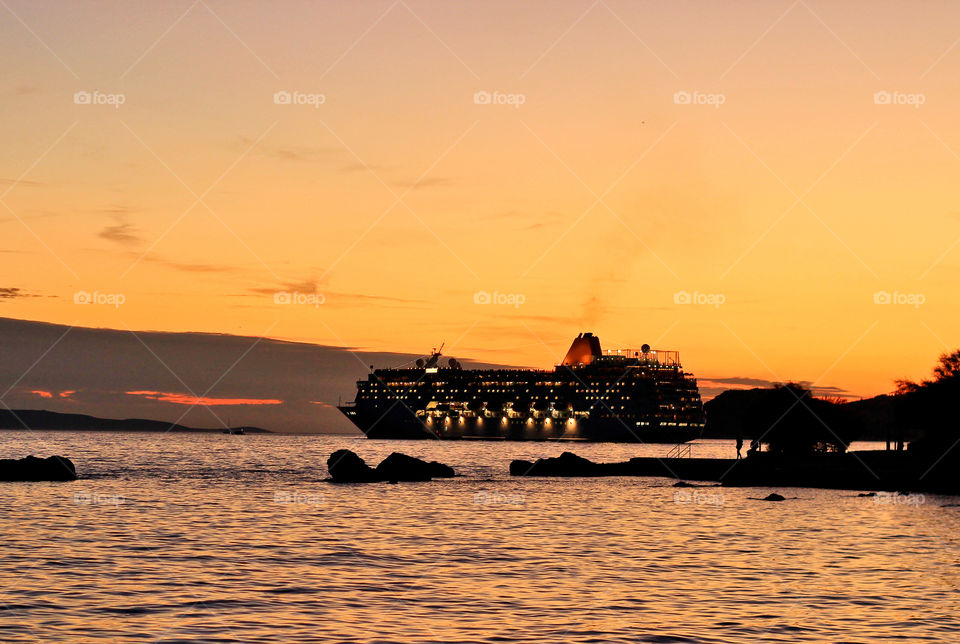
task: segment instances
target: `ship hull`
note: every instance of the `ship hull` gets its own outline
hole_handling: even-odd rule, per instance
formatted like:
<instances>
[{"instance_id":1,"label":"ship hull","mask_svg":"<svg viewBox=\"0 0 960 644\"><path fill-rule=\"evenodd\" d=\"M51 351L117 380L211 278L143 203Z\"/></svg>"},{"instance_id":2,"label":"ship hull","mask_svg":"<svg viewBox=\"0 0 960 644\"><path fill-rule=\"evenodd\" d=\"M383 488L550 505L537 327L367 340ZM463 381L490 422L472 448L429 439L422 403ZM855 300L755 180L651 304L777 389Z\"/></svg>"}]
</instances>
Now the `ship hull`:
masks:
<instances>
[{"instance_id":1,"label":"ship hull","mask_svg":"<svg viewBox=\"0 0 960 644\"><path fill-rule=\"evenodd\" d=\"M617 418L586 418L574 420L553 419L489 418L467 417L437 419L429 418L423 420L402 405L385 411L377 410L366 411L348 405L337 407L367 438L385 440L477 440L566 441L645 443L682 443L698 438L702 430L698 427L631 427L627 421Z\"/></svg>"}]
</instances>

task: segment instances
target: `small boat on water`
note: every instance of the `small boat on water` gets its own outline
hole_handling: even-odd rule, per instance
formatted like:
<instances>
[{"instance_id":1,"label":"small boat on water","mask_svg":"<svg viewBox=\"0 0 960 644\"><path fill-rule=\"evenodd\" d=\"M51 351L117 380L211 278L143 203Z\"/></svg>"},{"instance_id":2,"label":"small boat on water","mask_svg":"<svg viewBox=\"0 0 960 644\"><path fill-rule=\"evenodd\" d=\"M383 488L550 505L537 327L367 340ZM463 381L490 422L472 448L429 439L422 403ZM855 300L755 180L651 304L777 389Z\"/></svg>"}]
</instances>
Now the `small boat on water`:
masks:
<instances>
[{"instance_id":1,"label":"small boat on water","mask_svg":"<svg viewBox=\"0 0 960 644\"><path fill-rule=\"evenodd\" d=\"M244 435L245 433L242 427L235 428L227 427L221 432L225 434L236 435Z\"/></svg>"}]
</instances>

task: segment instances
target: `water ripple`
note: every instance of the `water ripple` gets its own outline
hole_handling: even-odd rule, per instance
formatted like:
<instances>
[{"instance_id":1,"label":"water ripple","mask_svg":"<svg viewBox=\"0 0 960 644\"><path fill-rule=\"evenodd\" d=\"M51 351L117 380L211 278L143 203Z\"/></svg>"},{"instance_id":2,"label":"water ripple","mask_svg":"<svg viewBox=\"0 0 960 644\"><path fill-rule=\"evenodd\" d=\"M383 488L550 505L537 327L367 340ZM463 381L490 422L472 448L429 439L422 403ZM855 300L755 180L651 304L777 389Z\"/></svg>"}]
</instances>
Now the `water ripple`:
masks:
<instances>
[{"instance_id":1,"label":"water ripple","mask_svg":"<svg viewBox=\"0 0 960 644\"><path fill-rule=\"evenodd\" d=\"M75 460L84 479L69 484L5 484L0 504L5 530L0 561L0 638L4 641L283 641L497 643L530 642L690 642L957 641L960 636L960 519L955 498L931 497L919 505L886 505L839 490L777 490L792 499L774 506L751 501L769 490L709 489L710 496L678 495L666 479L510 479L505 470L510 460L558 453L568 446L548 444L380 442L335 438L264 436L237 437L0 432L4 455L63 453ZM326 455L344 446L375 462L394 450L453 464L464 476L451 480L403 485L334 486L323 483ZM596 460L619 460L656 452L657 446L583 445L576 451ZM693 447L703 455L721 455L730 445L705 443Z\"/></svg>"}]
</instances>

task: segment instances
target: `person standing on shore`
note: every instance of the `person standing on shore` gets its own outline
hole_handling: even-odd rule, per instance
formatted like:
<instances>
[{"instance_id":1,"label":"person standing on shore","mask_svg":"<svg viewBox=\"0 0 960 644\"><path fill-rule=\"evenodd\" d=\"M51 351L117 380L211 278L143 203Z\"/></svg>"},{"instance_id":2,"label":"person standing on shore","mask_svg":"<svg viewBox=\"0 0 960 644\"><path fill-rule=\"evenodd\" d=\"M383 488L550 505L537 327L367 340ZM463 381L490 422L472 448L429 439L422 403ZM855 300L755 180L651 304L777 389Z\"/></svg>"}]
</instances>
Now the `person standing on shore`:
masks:
<instances>
[{"instance_id":1,"label":"person standing on shore","mask_svg":"<svg viewBox=\"0 0 960 644\"><path fill-rule=\"evenodd\" d=\"M742 459L741 451L743 446L743 439L742 435L738 434L736 439L737 461Z\"/></svg>"}]
</instances>

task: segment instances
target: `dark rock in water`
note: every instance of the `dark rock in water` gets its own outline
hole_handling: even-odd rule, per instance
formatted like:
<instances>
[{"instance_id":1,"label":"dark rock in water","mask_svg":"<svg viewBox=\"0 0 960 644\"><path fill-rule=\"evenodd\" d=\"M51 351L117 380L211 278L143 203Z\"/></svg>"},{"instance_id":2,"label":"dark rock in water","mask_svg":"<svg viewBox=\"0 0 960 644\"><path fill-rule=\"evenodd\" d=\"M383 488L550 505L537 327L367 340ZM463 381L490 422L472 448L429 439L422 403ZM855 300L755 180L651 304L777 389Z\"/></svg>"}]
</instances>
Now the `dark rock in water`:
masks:
<instances>
[{"instance_id":1,"label":"dark rock in water","mask_svg":"<svg viewBox=\"0 0 960 644\"><path fill-rule=\"evenodd\" d=\"M624 476L637 474L633 462L613 463L596 463L570 452L563 452L560 456L538 459L534 462L522 460L513 460L510 465L510 473L514 476L545 476L578 477Z\"/></svg>"},{"instance_id":2,"label":"dark rock in water","mask_svg":"<svg viewBox=\"0 0 960 644\"><path fill-rule=\"evenodd\" d=\"M455 476L454 470L448 466L438 462L429 462L400 453L393 453L386 458L375 468L369 467L361 457L349 450L336 450L328 459L327 465L332 481L338 483L372 482L429 481L433 478L447 478Z\"/></svg>"},{"instance_id":3,"label":"dark rock in water","mask_svg":"<svg viewBox=\"0 0 960 644\"><path fill-rule=\"evenodd\" d=\"M534 467L534 462L518 459L511 461L509 468L510 476L526 476Z\"/></svg>"},{"instance_id":4,"label":"dark rock in water","mask_svg":"<svg viewBox=\"0 0 960 644\"><path fill-rule=\"evenodd\" d=\"M455 475L453 469L439 462L429 462L400 453L394 452L387 457L376 467L376 472L381 479L393 481L428 481L434 478L449 478Z\"/></svg>"},{"instance_id":5,"label":"dark rock in water","mask_svg":"<svg viewBox=\"0 0 960 644\"><path fill-rule=\"evenodd\" d=\"M776 493L772 493L763 499L765 501L784 501L785 499L786 498Z\"/></svg>"},{"instance_id":6,"label":"dark rock in water","mask_svg":"<svg viewBox=\"0 0 960 644\"><path fill-rule=\"evenodd\" d=\"M332 453L327 462L328 470L334 482L370 482L382 480L376 471L365 463L363 459L350 450L342 449Z\"/></svg>"},{"instance_id":7,"label":"dark rock in water","mask_svg":"<svg viewBox=\"0 0 960 644\"><path fill-rule=\"evenodd\" d=\"M877 496L876 492L870 492L868 493L861 493L856 496L860 497L875 497Z\"/></svg>"},{"instance_id":8,"label":"dark rock in water","mask_svg":"<svg viewBox=\"0 0 960 644\"><path fill-rule=\"evenodd\" d=\"M602 476L608 472L603 471L603 466L569 452L564 452L558 457L544 458L532 463L528 461L516 460L511 462L510 469L511 474L517 476Z\"/></svg>"},{"instance_id":9,"label":"dark rock in water","mask_svg":"<svg viewBox=\"0 0 960 644\"><path fill-rule=\"evenodd\" d=\"M21 459L0 459L0 481L69 481L77 479L75 465L67 458L59 456L53 456L43 459L35 457L31 455Z\"/></svg>"}]
</instances>

